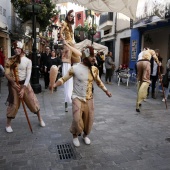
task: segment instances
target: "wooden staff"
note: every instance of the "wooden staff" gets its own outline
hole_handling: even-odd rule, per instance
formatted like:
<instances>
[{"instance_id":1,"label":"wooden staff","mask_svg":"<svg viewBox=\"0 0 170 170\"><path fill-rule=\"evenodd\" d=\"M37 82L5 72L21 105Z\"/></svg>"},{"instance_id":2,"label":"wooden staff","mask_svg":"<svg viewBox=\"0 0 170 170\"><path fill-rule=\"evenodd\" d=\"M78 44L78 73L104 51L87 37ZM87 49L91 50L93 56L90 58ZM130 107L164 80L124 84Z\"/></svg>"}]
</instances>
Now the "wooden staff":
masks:
<instances>
[{"instance_id":1,"label":"wooden staff","mask_svg":"<svg viewBox=\"0 0 170 170\"><path fill-rule=\"evenodd\" d=\"M168 108L167 105L167 101L165 97L165 93L164 88L162 81L162 76L160 72L160 66L158 64L158 72L160 80L161 86L162 86L163 96L164 100L165 98L165 102L166 110Z\"/></svg>"},{"instance_id":2,"label":"wooden staff","mask_svg":"<svg viewBox=\"0 0 170 170\"><path fill-rule=\"evenodd\" d=\"M26 110L25 104L23 100L23 98L20 98L20 99L22 103L22 104L25 114L29 127L32 133L33 133L32 127L29 119L28 114ZM15 68L13 69L15 78L17 85L19 85L19 82L17 77Z\"/></svg>"}]
</instances>

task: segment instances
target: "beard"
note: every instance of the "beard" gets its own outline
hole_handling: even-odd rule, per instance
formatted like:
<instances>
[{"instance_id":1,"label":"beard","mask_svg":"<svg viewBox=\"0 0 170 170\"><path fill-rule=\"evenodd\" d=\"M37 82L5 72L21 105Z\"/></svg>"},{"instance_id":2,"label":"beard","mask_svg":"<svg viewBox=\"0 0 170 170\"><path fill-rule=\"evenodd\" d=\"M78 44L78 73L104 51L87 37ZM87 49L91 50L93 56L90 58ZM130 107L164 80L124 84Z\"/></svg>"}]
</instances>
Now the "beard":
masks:
<instances>
[{"instance_id":1,"label":"beard","mask_svg":"<svg viewBox=\"0 0 170 170\"><path fill-rule=\"evenodd\" d=\"M91 62L90 62L88 58L84 58L83 62L87 67L91 68L91 66L93 66Z\"/></svg>"}]
</instances>

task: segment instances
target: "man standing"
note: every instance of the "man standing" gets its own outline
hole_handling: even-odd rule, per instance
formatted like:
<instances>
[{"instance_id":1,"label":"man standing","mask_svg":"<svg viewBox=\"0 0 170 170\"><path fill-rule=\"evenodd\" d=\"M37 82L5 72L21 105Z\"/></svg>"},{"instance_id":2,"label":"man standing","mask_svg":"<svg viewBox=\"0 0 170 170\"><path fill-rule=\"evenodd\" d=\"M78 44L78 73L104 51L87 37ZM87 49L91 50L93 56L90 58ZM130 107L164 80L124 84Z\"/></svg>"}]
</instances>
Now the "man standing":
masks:
<instances>
[{"instance_id":1,"label":"man standing","mask_svg":"<svg viewBox=\"0 0 170 170\"><path fill-rule=\"evenodd\" d=\"M47 70L47 67L44 66L46 65L48 60L50 60L51 56L50 49L47 45L45 52L45 53L42 54L40 60L40 67L41 71L45 74L44 75L45 89L47 89L49 85L49 78Z\"/></svg>"},{"instance_id":2,"label":"man standing","mask_svg":"<svg viewBox=\"0 0 170 170\"><path fill-rule=\"evenodd\" d=\"M153 57L152 56L150 61L151 63L151 73L150 77L151 81L151 90L152 98L155 99L156 99L155 91L156 87L156 83L158 79L159 73L160 75L161 74L162 66L161 68L162 58L160 57L160 53L159 49L156 49L155 52L157 56L159 61L159 65L157 64ZM148 95L149 97L150 86L148 89ZM159 72L160 70L160 73Z\"/></svg>"},{"instance_id":3,"label":"man standing","mask_svg":"<svg viewBox=\"0 0 170 170\"><path fill-rule=\"evenodd\" d=\"M98 69L99 69L99 76L101 80L101 77L103 73L103 68L104 58L101 58L105 55L104 54L103 52L98 52L96 56Z\"/></svg>"},{"instance_id":4,"label":"man standing","mask_svg":"<svg viewBox=\"0 0 170 170\"><path fill-rule=\"evenodd\" d=\"M107 54L106 56L105 62L106 74L105 78L106 84L111 84L111 78L113 74L113 71L114 63L112 59L112 52L108 52L108 56ZM108 81L109 78L109 83Z\"/></svg>"},{"instance_id":5,"label":"man standing","mask_svg":"<svg viewBox=\"0 0 170 170\"><path fill-rule=\"evenodd\" d=\"M93 47L89 46L87 47L86 47L82 53L82 63L78 63L78 64L71 67L71 68L65 76L61 78L55 83L53 87L55 87L59 86L63 84L72 77L73 77L73 86L72 101L72 105L73 119L72 124L70 130L73 136L73 143L76 147L80 146L79 139L78 141L78 136L84 131L83 138L84 141L87 145L91 143L90 139L87 137L90 133L93 124L94 114L94 110L93 95L92 91L93 81L96 81L96 84L105 92L107 96L111 97L112 95L111 94L106 88L102 82L99 77L99 72L97 68L98 67L93 66L95 62L94 50Z\"/></svg>"},{"instance_id":6,"label":"man standing","mask_svg":"<svg viewBox=\"0 0 170 170\"><path fill-rule=\"evenodd\" d=\"M11 127L11 120L15 118L17 113L20 106L21 100L23 100L31 112L37 114L40 125L40 126L44 127L46 125L45 124L40 114L40 107L37 99L33 91L29 82L31 76L32 64L31 60L26 57L24 52L23 49L23 45L20 41L16 41L13 45L14 47L14 51L16 55L11 57L12 58L7 59L5 66L5 75L8 80L8 84L9 94L7 100L8 107L7 108L7 118L6 131L9 133L14 131ZM18 85L17 81L18 82L20 83Z\"/></svg>"}]
</instances>

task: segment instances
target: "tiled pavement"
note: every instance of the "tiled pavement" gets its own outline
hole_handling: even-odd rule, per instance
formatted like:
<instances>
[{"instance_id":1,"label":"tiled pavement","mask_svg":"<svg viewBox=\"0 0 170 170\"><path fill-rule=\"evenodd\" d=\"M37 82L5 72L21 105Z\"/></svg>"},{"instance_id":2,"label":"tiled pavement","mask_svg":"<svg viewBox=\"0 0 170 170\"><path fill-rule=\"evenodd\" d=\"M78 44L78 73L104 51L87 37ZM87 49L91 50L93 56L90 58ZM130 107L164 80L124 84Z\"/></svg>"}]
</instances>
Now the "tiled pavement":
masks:
<instances>
[{"instance_id":1,"label":"tiled pavement","mask_svg":"<svg viewBox=\"0 0 170 170\"><path fill-rule=\"evenodd\" d=\"M114 80L113 85L106 85L113 95L113 97L109 98L95 85L94 95L95 101L95 119L93 128L91 134L89 136L92 142L90 146L85 145L80 137L81 146L75 149L72 145L72 137L69 131L70 124L72 119L71 106L69 106L69 111L65 114L64 109L63 87L59 87L57 92L51 93L42 86L43 92L37 95L40 103L42 116L46 124L44 128L40 127L38 123L37 117L28 111L33 130L33 135L29 130L22 107L21 106L16 118L12 123L13 133L9 134L5 133L5 128L6 118L5 114L6 110L5 102L7 95L7 82L3 77L2 88L2 92L0 100L0 170L87 170L145 170L170 170L170 143L165 139L170 137L170 104L168 100L168 110L165 109L165 105L161 100L161 94L159 92L156 100L150 98L145 102L143 102L140 114L136 113L135 108L136 92L134 84L130 83L129 88L122 84L118 87ZM68 142L73 149L73 153L77 156L76 159L60 160L56 147L60 145L67 144ZM42 78L40 81L43 84Z\"/></svg>"}]
</instances>

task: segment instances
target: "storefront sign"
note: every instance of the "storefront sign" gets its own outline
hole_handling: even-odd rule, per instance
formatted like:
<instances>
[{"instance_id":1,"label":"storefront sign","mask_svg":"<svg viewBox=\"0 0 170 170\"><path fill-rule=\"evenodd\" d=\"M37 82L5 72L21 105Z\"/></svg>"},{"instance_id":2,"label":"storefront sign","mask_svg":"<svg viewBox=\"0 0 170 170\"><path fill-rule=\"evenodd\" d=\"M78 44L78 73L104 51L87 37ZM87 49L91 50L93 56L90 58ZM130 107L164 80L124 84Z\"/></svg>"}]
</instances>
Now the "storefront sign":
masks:
<instances>
[{"instance_id":1,"label":"storefront sign","mask_svg":"<svg viewBox=\"0 0 170 170\"><path fill-rule=\"evenodd\" d=\"M136 60L137 54L137 40L133 40L132 43L132 47L131 60Z\"/></svg>"}]
</instances>

